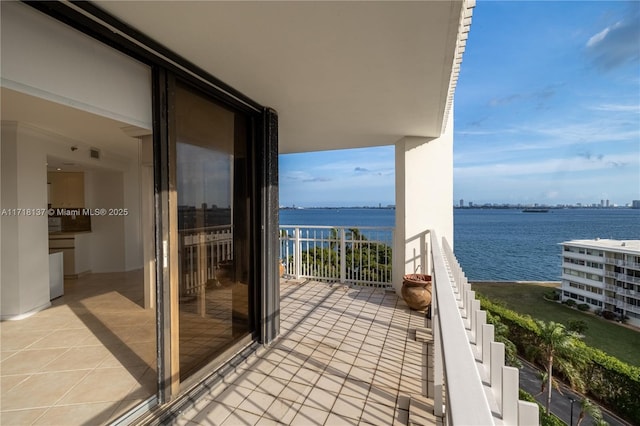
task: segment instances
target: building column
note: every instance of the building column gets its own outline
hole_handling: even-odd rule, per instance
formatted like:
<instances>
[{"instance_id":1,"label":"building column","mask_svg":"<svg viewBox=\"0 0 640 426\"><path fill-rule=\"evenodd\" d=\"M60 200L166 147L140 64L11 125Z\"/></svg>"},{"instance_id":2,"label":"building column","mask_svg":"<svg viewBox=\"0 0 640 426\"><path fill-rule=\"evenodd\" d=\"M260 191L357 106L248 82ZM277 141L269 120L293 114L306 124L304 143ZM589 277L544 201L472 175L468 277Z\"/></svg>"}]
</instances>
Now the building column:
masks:
<instances>
[{"instance_id":1,"label":"building column","mask_svg":"<svg viewBox=\"0 0 640 426\"><path fill-rule=\"evenodd\" d=\"M436 231L439 238L445 237L453 248L453 114L449 114L449 119L442 135L434 138L407 136L395 143L396 199L396 215L394 247L393 282L395 290L399 295L402 284L402 275L410 273L431 273L430 259L425 247L429 240L428 230L432 229Z\"/></svg>"}]
</instances>

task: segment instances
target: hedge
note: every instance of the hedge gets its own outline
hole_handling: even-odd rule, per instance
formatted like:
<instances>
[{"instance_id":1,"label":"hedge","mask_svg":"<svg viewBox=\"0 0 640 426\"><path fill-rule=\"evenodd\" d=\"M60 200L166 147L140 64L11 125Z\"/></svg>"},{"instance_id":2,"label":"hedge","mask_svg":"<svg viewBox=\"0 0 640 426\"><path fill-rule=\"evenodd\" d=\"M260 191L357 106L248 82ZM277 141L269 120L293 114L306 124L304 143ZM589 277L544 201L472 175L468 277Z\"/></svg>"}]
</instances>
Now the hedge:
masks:
<instances>
[{"instance_id":1,"label":"hedge","mask_svg":"<svg viewBox=\"0 0 640 426\"><path fill-rule=\"evenodd\" d=\"M640 405L637 400L640 393L640 368L628 364L598 349L589 346L579 339L576 343L575 360L585 360L584 364L579 370L584 383L588 384L586 392L601 404L609 408L617 414L634 424L640 424ZM534 320L528 315L523 315L492 302L483 296L479 296L482 308L494 315L499 315L504 323L509 327L509 338L516 346L520 354L527 358L527 348L537 345L538 330ZM561 369L558 376L562 376Z\"/></svg>"}]
</instances>

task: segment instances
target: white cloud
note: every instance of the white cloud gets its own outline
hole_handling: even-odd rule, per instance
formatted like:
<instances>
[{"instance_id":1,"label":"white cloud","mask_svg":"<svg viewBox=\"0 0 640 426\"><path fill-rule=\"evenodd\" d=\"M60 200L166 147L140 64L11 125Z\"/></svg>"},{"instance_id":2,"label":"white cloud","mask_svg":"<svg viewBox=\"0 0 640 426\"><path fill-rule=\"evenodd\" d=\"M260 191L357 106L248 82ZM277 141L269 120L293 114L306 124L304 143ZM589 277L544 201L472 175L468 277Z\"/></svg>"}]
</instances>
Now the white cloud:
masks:
<instances>
[{"instance_id":1,"label":"white cloud","mask_svg":"<svg viewBox=\"0 0 640 426\"><path fill-rule=\"evenodd\" d=\"M454 168L454 176L458 178L481 177L496 177L534 175L539 175L588 171L593 171L609 169L620 167L635 167L637 170L640 163L640 159L637 153L624 153L626 154L607 155L590 158L584 156L580 156L571 158L553 158L539 161L525 162L498 163L491 165L459 166Z\"/></svg>"},{"instance_id":2,"label":"white cloud","mask_svg":"<svg viewBox=\"0 0 640 426\"><path fill-rule=\"evenodd\" d=\"M600 32L592 36L588 41L586 45L588 47L592 47L603 41L606 37L610 30L610 27L606 28Z\"/></svg>"},{"instance_id":3,"label":"white cloud","mask_svg":"<svg viewBox=\"0 0 640 426\"><path fill-rule=\"evenodd\" d=\"M600 105L593 106L589 109L600 111L621 112L625 112L640 113L640 104L629 104L625 105L619 104L602 104Z\"/></svg>"}]
</instances>

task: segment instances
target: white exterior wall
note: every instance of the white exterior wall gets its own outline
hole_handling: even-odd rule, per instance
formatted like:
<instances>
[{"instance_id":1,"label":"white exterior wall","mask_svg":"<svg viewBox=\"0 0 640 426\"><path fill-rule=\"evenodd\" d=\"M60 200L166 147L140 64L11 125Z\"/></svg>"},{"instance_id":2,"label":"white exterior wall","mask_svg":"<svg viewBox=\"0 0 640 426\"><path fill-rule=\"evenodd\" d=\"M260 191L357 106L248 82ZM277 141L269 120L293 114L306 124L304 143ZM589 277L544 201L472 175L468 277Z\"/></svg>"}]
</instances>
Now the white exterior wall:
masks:
<instances>
[{"instance_id":1,"label":"white exterior wall","mask_svg":"<svg viewBox=\"0 0 640 426\"><path fill-rule=\"evenodd\" d=\"M421 256L425 251L420 247L423 233L431 229L436 230L439 238L446 237L453 248L453 114L450 114L444 133L439 138L405 137L396 143L395 157L396 183L396 218L394 250L393 281L394 287L399 293L402 283L402 275L409 273L422 272L429 273L430 268ZM426 241L430 240L426 235Z\"/></svg>"}]
</instances>

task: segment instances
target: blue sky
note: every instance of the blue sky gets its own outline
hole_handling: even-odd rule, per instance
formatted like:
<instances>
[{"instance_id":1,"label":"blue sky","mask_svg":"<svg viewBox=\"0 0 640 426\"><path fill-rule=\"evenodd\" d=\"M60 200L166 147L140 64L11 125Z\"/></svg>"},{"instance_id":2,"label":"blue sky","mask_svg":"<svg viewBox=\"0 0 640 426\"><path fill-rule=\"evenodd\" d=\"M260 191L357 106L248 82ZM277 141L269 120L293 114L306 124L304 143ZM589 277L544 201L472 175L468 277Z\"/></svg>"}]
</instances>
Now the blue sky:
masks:
<instances>
[{"instance_id":1,"label":"blue sky","mask_svg":"<svg viewBox=\"0 0 640 426\"><path fill-rule=\"evenodd\" d=\"M479 1L476 7L455 97L454 166L454 200L478 203L501 203L590 204L605 199L622 206L640 197L640 2L577 2L515 2ZM394 147L367 149L284 155L280 156L280 196L282 205L313 206L394 204ZM298 164L305 164L304 172L299 171Z\"/></svg>"}]
</instances>

